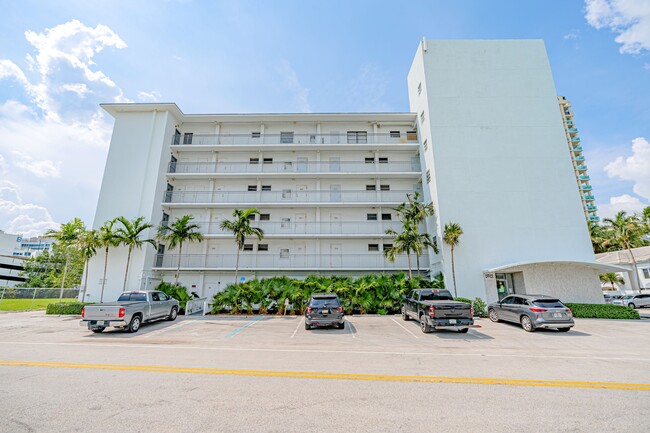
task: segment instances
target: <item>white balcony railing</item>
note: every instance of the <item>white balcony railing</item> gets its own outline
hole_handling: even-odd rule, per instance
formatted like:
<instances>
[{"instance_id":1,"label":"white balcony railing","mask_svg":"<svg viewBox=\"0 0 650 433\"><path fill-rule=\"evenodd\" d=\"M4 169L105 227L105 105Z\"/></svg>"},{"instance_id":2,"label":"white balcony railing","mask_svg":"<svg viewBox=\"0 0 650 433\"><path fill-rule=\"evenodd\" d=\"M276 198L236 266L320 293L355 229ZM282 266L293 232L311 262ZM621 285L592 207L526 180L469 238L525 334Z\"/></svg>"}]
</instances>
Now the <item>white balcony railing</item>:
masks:
<instances>
[{"instance_id":1,"label":"white balcony railing","mask_svg":"<svg viewBox=\"0 0 650 433\"><path fill-rule=\"evenodd\" d=\"M251 221L251 226L262 229L266 235L328 235L337 234L350 235L354 234L359 235L383 235L388 228L399 232L402 227L402 222L389 220L385 221L361 221L317 222L311 221L307 222L291 221ZM198 225L201 233L205 235L231 235L231 232L220 229L220 222L200 222L193 222ZM424 225L420 229L421 232L425 231Z\"/></svg>"},{"instance_id":2,"label":"white balcony railing","mask_svg":"<svg viewBox=\"0 0 650 433\"><path fill-rule=\"evenodd\" d=\"M376 269L408 269L408 260L406 255L399 255L394 262L388 261L381 252L361 254L288 254L284 255L270 252L260 252L253 254L241 253L239 260L239 269L328 269L361 269L365 270ZM234 269L236 265L236 254L191 254L187 255L183 254L180 258L180 269ZM175 254L159 254L155 256L154 268L168 268L175 269L178 265L179 256ZM428 263L428 255L420 256L420 265ZM414 269L416 265L416 256L411 254L411 268Z\"/></svg>"},{"instance_id":3,"label":"white balcony railing","mask_svg":"<svg viewBox=\"0 0 650 433\"><path fill-rule=\"evenodd\" d=\"M172 145L244 145L277 144L285 145L296 144L310 144L317 145L321 144L334 145L359 144L418 144L417 133L403 133L399 134L389 133L374 134L368 133L332 133L318 134L314 133L298 134L188 134L173 136L171 140Z\"/></svg>"},{"instance_id":4,"label":"white balcony railing","mask_svg":"<svg viewBox=\"0 0 650 433\"><path fill-rule=\"evenodd\" d=\"M246 162L170 162L168 166L168 173L172 174L229 173L229 174L246 173L350 173L362 173L419 172L421 168L418 159L413 161L400 161L384 163L372 163L340 161L316 162L292 162L276 162L268 164L253 164Z\"/></svg>"},{"instance_id":5,"label":"white balcony railing","mask_svg":"<svg viewBox=\"0 0 650 433\"><path fill-rule=\"evenodd\" d=\"M382 202L402 202L407 200L406 194L415 191L373 191L345 190L341 191L333 190L307 191L287 190L278 191L165 191L163 198L164 203L212 203L216 204L225 203L248 203L252 204L263 203L338 203L361 202L365 203Z\"/></svg>"}]
</instances>

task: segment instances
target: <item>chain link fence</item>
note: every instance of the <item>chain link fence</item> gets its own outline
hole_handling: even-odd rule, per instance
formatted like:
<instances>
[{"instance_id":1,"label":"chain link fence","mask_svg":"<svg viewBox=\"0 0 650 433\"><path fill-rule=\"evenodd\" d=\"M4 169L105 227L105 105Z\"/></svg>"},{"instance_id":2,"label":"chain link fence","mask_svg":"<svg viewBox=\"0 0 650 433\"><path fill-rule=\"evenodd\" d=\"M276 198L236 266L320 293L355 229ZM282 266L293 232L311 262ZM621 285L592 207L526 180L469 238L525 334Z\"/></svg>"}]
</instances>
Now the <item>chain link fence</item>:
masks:
<instances>
[{"instance_id":1,"label":"chain link fence","mask_svg":"<svg viewBox=\"0 0 650 433\"><path fill-rule=\"evenodd\" d=\"M22 311L45 310L48 304L61 302L72 302L77 301L80 289L56 288L24 288L0 287L0 311Z\"/></svg>"}]
</instances>

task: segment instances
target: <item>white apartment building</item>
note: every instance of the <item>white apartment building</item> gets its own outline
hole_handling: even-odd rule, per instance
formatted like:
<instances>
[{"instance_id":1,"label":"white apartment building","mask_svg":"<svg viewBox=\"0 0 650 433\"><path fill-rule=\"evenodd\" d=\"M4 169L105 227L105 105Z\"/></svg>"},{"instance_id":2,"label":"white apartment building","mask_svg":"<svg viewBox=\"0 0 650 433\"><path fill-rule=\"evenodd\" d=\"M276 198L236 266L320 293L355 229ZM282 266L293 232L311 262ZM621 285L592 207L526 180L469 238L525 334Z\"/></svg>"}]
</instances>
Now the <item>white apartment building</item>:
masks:
<instances>
[{"instance_id":1,"label":"white apartment building","mask_svg":"<svg viewBox=\"0 0 650 433\"><path fill-rule=\"evenodd\" d=\"M206 240L182 247L180 282L201 296L211 296L233 281L237 248L231 235L220 230L220 222L231 217L234 209L258 208L261 213L253 224L265 230L264 240L250 239L241 254L239 275L246 279L282 275L299 278L314 273L344 275L406 271L406 256L389 263L382 254L391 241L384 233L389 228L399 231L401 226L393 208L406 200L406 194L421 190L427 202L433 202L438 213L422 228L437 237L442 253L420 256L421 269L430 276L442 271L451 289L450 251L440 240L445 222L458 222L465 231L455 255L458 296L493 300L507 293L548 293L568 301L602 302L598 273L620 268L595 263L574 176L547 57L541 41L422 41L407 79L412 113L281 114L185 114L174 104L102 104L103 108L116 119L93 228L117 216L143 216L157 226L191 213L199 224ZM133 252L127 288L151 288L161 280L172 281L179 253L162 244L156 252L151 246ZM104 299L114 299L121 290L126 262L125 248L110 250ZM86 302L99 300L105 256L101 250L90 263Z\"/></svg>"}]
</instances>

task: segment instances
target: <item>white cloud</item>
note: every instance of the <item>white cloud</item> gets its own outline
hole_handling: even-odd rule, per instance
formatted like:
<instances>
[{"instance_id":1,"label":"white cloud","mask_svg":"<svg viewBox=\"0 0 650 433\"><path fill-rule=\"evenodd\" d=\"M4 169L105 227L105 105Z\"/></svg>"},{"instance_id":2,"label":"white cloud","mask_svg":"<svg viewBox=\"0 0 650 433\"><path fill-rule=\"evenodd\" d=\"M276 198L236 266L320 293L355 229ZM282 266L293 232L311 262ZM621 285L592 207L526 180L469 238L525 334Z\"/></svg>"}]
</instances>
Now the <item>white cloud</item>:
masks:
<instances>
[{"instance_id":1,"label":"white cloud","mask_svg":"<svg viewBox=\"0 0 650 433\"><path fill-rule=\"evenodd\" d=\"M642 197L650 201L650 144L644 137L639 137L632 140L632 155L627 157L619 156L616 159L605 166L605 171L609 177L633 182L633 192Z\"/></svg>"},{"instance_id":2,"label":"white cloud","mask_svg":"<svg viewBox=\"0 0 650 433\"><path fill-rule=\"evenodd\" d=\"M614 40L621 45L619 52L630 54L638 54L645 50L650 50L650 1L646 0L586 0L585 17L588 23L597 29L608 28L617 35Z\"/></svg>"},{"instance_id":3,"label":"white cloud","mask_svg":"<svg viewBox=\"0 0 650 433\"><path fill-rule=\"evenodd\" d=\"M308 99L309 93L309 89L302 86L295 71L287 60L283 60L278 69L279 74L282 76L285 88L293 94L293 102L298 110L305 113L310 113L311 111L310 105Z\"/></svg>"},{"instance_id":4,"label":"white cloud","mask_svg":"<svg viewBox=\"0 0 650 433\"><path fill-rule=\"evenodd\" d=\"M603 218L612 218L620 211L626 211L628 214L637 213L643 210L648 204L644 203L638 198L625 193L623 195L611 197L609 203L605 204L599 204L598 209L599 215Z\"/></svg>"},{"instance_id":5,"label":"white cloud","mask_svg":"<svg viewBox=\"0 0 650 433\"><path fill-rule=\"evenodd\" d=\"M13 165L26 171L39 178L55 178L61 176L60 167L61 163L48 160L35 160L30 156L18 151L12 151L13 161Z\"/></svg>"},{"instance_id":6,"label":"white cloud","mask_svg":"<svg viewBox=\"0 0 650 433\"><path fill-rule=\"evenodd\" d=\"M580 38L579 33L578 31L574 30L571 31L571 32L563 36L563 39L568 40L576 40Z\"/></svg>"},{"instance_id":7,"label":"white cloud","mask_svg":"<svg viewBox=\"0 0 650 433\"><path fill-rule=\"evenodd\" d=\"M381 112L390 111L390 106L383 100L388 84L388 80L385 75L385 73L376 66L372 64L367 64L362 67L354 80L349 84L347 93L348 97L348 103L358 111L375 112Z\"/></svg>"},{"instance_id":8,"label":"white cloud","mask_svg":"<svg viewBox=\"0 0 650 433\"><path fill-rule=\"evenodd\" d=\"M161 95L158 91L154 91L148 92L147 92L142 91L138 92L137 96L140 101L147 102L156 102L160 101L161 97Z\"/></svg>"},{"instance_id":9,"label":"white cloud","mask_svg":"<svg viewBox=\"0 0 650 433\"><path fill-rule=\"evenodd\" d=\"M50 229L57 229L59 226L52 218L50 214L45 207L27 203L23 203L18 192L16 185L8 181L0 181L0 226L5 232L13 234L21 234L25 236L34 236L39 235Z\"/></svg>"},{"instance_id":10,"label":"white cloud","mask_svg":"<svg viewBox=\"0 0 650 433\"><path fill-rule=\"evenodd\" d=\"M61 90L73 93L77 95L78 97L82 98L86 96L87 94L91 92L87 85L82 83L66 83L61 86Z\"/></svg>"}]
</instances>

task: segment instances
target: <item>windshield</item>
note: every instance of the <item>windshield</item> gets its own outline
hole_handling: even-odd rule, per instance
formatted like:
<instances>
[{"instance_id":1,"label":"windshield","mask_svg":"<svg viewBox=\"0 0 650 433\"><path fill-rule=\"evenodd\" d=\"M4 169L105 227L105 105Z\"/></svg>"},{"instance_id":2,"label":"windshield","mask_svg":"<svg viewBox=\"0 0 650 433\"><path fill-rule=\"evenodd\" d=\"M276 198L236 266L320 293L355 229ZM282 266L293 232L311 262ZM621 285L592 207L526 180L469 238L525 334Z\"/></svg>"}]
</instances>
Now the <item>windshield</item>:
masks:
<instances>
[{"instance_id":1,"label":"windshield","mask_svg":"<svg viewBox=\"0 0 650 433\"><path fill-rule=\"evenodd\" d=\"M328 297L326 298L313 298L310 304L311 307L315 307L317 308L324 307L328 306L337 307L340 305L337 297Z\"/></svg>"},{"instance_id":2,"label":"windshield","mask_svg":"<svg viewBox=\"0 0 650 433\"><path fill-rule=\"evenodd\" d=\"M546 299L544 300L537 300L533 301L533 304L539 307L546 308L566 308L559 300L555 299Z\"/></svg>"},{"instance_id":3,"label":"windshield","mask_svg":"<svg viewBox=\"0 0 650 433\"><path fill-rule=\"evenodd\" d=\"M123 294L119 297L118 302L125 301L146 301L146 294L144 293L132 292L128 292L124 293L121 293Z\"/></svg>"},{"instance_id":4,"label":"windshield","mask_svg":"<svg viewBox=\"0 0 650 433\"><path fill-rule=\"evenodd\" d=\"M424 301L445 300L453 300L453 298L450 294L443 292L434 292L430 290L423 290L421 293L420 297L420 301Z\"/></svg>"}]
</instances>

